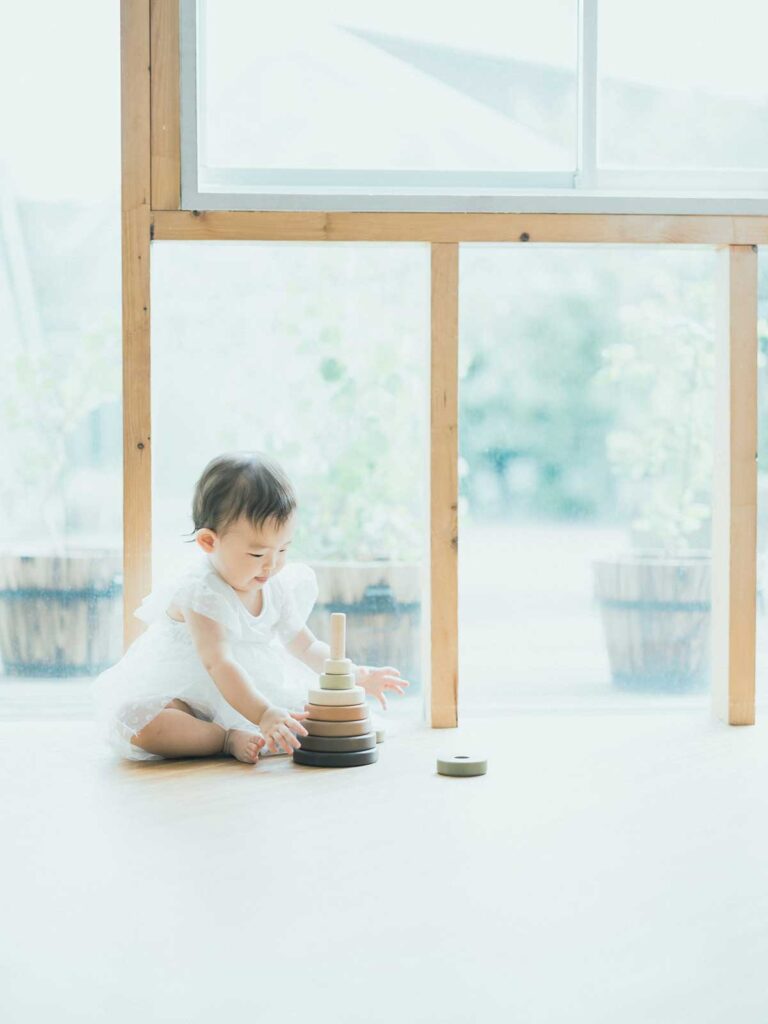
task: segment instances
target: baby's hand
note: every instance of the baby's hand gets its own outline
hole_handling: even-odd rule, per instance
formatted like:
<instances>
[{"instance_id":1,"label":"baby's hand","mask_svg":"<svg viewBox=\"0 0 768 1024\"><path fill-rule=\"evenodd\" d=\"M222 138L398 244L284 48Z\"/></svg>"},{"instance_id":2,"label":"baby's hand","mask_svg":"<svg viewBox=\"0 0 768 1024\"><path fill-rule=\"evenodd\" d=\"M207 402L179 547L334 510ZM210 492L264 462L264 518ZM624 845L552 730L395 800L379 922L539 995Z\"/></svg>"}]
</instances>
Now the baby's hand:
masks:
<instances>
[{"instance_id":1,"label":"baby's hand","mask_svg":"<svg viewBox=\"0 0 768 1024\"><path fill-rule=\"evenodd\" d=\"M364 688L367 694L374 696L378 699L383 709L387 710L387 702L383 691L389 689L404 695L404 687L408 687L410 683L400 678L400 674L398 670L390 666L380 668L365 666L358 666L356 672L356 683Z\"/></svg>"},{"instance_id":2,"label":"baby's hand","mask_svg":"<svg viewBox=\"0 0 768 1024\"><path fill-rule=\"evenodd\" d=\"M307 731L298 720L309 716L307 712L291 712L284 708L271 706L266 709L258 723L265 741L265 746L273 753L278 754L283 750L287 753L292 753L293 749L298 748L301 744L292 733L304 736L308 735Z\"/></svg>"}]
</instances>

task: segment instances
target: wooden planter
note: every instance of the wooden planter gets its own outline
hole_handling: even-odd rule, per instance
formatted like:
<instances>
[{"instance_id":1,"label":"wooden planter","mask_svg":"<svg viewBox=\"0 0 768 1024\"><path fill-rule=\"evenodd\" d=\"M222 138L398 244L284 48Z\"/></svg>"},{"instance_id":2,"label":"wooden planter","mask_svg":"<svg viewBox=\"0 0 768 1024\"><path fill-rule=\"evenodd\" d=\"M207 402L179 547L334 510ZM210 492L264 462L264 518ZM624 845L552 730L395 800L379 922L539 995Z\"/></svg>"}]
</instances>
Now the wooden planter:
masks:
<instances>
[{"instance_id":1,"label":"wooden planter","mask_svg":"<svg viewBox=\"0 0 768 1024\"><path fill-rule=\"evenodd\" d=\"M593 562L595 594L600 607L613 683L620 688L641 691L692 692L705 690L709 683L710 559L708 552L696 552L679 556L670 556L652 552L615 560Z\"/></svg>"},{"instance_id":2,"label":"wooden planter","mask_svg":"<svg viewBox=\"0 0 768 1024\"><path fill-rule=\"evenodd\" d=\"M0 654L4 674L18 676L93 676L116 662L122 654L122 559L119 551L82 549L59 554L0 553Z\"/></svg>"},{"instance_id":3,"label":"wooden planter","mask_svg":"<svg viewBox=\"0 0 768 1024\"><path fill-rule=\"evenodd\" d=\"M343 611L348 617L347 632L349 656L359 664L396 667L411 684L407 691L408 696L419 690L421 675L421 568L417 563L377 562L311 562L318 579L319 596L309 621L309 628L322 639L330 636L330 613Z\"/></svg>"}]
</instances>

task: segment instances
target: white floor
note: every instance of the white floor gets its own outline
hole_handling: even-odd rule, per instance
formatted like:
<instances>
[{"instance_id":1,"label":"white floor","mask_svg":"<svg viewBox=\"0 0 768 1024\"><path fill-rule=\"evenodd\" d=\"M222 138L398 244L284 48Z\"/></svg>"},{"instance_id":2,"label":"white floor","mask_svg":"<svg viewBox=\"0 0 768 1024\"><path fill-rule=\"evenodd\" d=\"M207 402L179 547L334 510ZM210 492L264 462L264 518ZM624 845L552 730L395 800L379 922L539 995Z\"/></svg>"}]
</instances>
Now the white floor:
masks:
<instances>
[{"instance_id":1,"label":"white floor","mask_svg":"<svg viewBox=\"0 0 768 1024\"><path fill-rule=\"evenodd\" d=\"M535 714L472 722L457 733L393 725L376 766L337 772L301 769L282 757L253 769L230 761L164 763L159 766L115 764L97 748L88 721L0 722L0 785L3 792L0 858L0 1018L10 1024L154 1021L200 1024L234 1013L244 1020L464 1024L497 1020L534 1024L764 1024L768 1019L768 725L733 730L691 711L672 714L597 715ZM448 780L433 772L436 751L483 751L490 759L487 777Z\"/></svg>"}]
</instances>

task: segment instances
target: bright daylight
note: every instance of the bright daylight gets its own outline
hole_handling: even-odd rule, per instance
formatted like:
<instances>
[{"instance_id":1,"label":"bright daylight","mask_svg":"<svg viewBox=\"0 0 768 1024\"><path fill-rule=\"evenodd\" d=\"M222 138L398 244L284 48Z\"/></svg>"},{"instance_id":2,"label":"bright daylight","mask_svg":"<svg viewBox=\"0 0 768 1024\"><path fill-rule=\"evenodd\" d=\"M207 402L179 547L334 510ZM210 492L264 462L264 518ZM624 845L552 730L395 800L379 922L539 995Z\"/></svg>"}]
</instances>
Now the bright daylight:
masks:
<instances>
[{"instance_id":1,"label":"bright daylight","mask_svg":"<svg viewBox=\"0 0 768 1024\"><path fill-rule=\"evenodd\" d=\"M708 6L688 0L482 0L470 5L288 0L274 9L251 0L42 0L7 7L0 39L0 522L0 1019L9 1024L205 1024L226 1017L343 1024L764 1024L768 1020L765 780L768 776L768 75L764 53L768 10L755 0Z\"/></svg>"}]
</instances>

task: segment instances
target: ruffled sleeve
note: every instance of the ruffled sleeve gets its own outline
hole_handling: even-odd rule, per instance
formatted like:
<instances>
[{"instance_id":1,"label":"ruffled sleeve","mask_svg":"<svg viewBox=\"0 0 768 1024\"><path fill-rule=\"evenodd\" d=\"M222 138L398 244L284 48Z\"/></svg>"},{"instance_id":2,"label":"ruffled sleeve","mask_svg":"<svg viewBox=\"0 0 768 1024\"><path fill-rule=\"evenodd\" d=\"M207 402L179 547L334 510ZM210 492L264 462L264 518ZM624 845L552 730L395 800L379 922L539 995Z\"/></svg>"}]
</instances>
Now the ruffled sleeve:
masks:
<instances>
[{"instance_id":1,"label":"ruffled sleeve","mask_svg":"<svg viewBox=\"0 0 768 1024\"><path fill-rule=\"evenodd\" d=\"M148 624L155 622L166 614L166 610L171 603L177 586L176 581L169 581L154 588L150 594L144 597L140 605L133 613L135 617Z\"/></svg>"},{"instance_id":2,"label":"ruffled sleeve","mask_svg":"<svg viewBox=\"0 0 768 1024\"><path fill-rule=\"evenodd\" d=\"M279 616L275 624L275 630L278 637L283 644L287 645L305 625L318 597L318 585L315 571L309 566L302 563L291 563L284 568L273 582L278 583Z\"/></svg>"},{"instance_id":3,"label":"ruffled sleeve","mask_svg":"<svg viewBox=\"0 0 768 1024\"><path fill-rule=\"evenodd\" d=\"M175 603L182 611L191 610L214 620L226 628L234 638L239 638L242 631L241 622L235 603L237 599L224 581L214 573L209 572L202 575L199 571L192 571L183 576L180 580L159 587L147 597L133 614L143 621L150 623L165 615L168 606Z\"/></svg>"}]
</instances>

